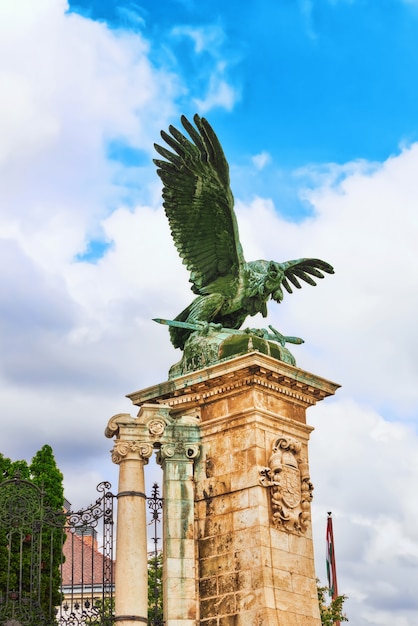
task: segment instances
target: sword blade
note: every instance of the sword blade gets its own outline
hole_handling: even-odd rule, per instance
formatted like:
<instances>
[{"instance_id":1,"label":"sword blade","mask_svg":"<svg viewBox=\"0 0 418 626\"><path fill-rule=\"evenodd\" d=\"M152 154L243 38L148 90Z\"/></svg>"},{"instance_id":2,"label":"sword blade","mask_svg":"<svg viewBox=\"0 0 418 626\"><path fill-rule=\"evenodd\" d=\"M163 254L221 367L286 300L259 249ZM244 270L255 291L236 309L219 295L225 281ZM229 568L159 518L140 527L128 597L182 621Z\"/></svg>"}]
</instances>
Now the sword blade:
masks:
<instances>
[{"instance_id":1,"label":"sword blade","mask_svg":"<svg viewBox=\"0 0 418 626\"><path fill-rule=\"evenodd\" d=\"M153 318L153 321L163 325L187 329L197 331L202 330L202 325L197 323L185 322L177 320L171 320L160 318ZM265 332L264 339L277 342L284 346L284 343L300 344L305 343L303 339L296 337L282 335L275 330L275 334ZM220 331L236 335L245 333L245 331L241 329L226 328L222 327Z\"/></svg>"}]
</instances>

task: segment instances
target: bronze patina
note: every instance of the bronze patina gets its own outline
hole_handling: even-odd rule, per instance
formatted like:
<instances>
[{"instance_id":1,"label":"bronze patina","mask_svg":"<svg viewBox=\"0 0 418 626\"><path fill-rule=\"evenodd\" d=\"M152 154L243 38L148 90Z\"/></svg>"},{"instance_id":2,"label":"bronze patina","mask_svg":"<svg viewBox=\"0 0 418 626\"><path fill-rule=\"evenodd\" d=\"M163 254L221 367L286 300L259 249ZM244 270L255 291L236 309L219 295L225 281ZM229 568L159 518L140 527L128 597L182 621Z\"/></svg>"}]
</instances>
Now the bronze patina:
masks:
<instances>
[{"instance_id":1,"label":"bronze patina","mask_svg":"<svg viewBox=\"0 0 418 626\"><path fill-rule=\"evenodd\" d=\"M230 186L228 163L216 134L206 119L194 115L195 126L183 115L180 120L190 139L170 124L168 133L161 131L161 136L170 149L156 144L154 149L166 160L154 159L158 172L163 184L163 204L177 251L190 273L191 288L197 298L173 320L155 320L169 325L171 343L184 351L183 360L172 369L170 376L176 376L226 358L255 349L269 354L295 365L294 359L284 343L303 343L298 337L286 337L270 326L270 332L265 329L247 329L238 332L247 316L261 315L267 317L267 302L270 298L280 304L285 292L292 293L292 287L301 288L301 280L315 287L315 279L322 279L325 273L334 274L333 266L319 259L305 258L284 262L260 260L246 263L240 242L232 192Z\"/></svg>"}]
</instances>

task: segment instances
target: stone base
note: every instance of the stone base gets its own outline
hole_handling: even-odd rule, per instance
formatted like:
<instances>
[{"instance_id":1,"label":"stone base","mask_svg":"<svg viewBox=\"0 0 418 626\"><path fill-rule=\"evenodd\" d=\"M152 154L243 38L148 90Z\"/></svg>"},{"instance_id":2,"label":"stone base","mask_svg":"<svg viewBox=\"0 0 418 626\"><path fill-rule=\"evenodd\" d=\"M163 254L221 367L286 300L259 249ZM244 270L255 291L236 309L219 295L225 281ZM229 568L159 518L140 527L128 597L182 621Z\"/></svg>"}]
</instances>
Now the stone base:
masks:
<instances>
[{"instance_id":1,"label":"stone base","mask_svg":"<svg viewBox=\"0 0 418 626\"><path fill-rule=\"evenodd\" d=\"M237 356L251 353L255 351L272 357L278 360L292 365L296 365L295 359L288 349L276 342L267 340L253 333L243 331L237 334L233 334L223 331L208 329L205 333L198 331L191 334L186 343L182 359L171 367L169 373L170 379L211 366L222 361L237 357Z\"/></svg>"},{"instance_id":2,"label":"stone base","mask_svg":"<svg viewBox=\"0 0 418 626\"><path fill-rule=\"evenodd\" d=\"M308 440L312 428L306 424L306 409L336 391L337 385L264 354L252 352L179 377L129 396L134 404L161 403L169 407L172 418L189 415L200 419L201 453L195 464L195 537L199 591L197 602L200 626L320 626L310 518L310 502L312 491L308 470Z\"/></svg>"},{"instance_id":3,"label":"stone base","mask_svg":"<svg viewBox=\"0 0 418 626\"><path fill-rule=\"evenodd\" d=\"M257 400L250 386L242 395L253 395L254 404L253 409L240 414L239 406L244 408L249 398L236 398L237 413L224 415L218 419L202 424L202 461L195 467L200 591L200 626L222 626L227 624L243 626L298 624L320 626L311 529L309 519L306 531L289 531L284 524L277 527L274 521L270 489L260 485L262 469L268 465L273 445L279 436L291 437L302 444L304 459L307 459L307 444L310 428L300 422L292 423L283 417L269 415L264 407L257 406Z\"/></svg>"}]
</instances>

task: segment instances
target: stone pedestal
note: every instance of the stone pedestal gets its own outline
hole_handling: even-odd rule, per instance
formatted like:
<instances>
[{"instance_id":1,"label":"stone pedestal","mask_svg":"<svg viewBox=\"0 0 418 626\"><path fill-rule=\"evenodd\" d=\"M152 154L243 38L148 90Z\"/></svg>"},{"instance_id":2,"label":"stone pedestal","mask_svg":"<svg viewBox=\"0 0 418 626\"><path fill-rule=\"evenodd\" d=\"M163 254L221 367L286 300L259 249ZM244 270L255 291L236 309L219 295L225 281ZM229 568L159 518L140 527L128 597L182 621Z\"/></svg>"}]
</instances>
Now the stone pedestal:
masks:
<instances>
[{"instance_id":1,"label":"stone pedestal","mask_svg":"<svg viewBox=\"0 0 418 626\"><path fill-rule=\"evenodd\" d=\"M306 424L305 409L335 392L337 385L270 357L253 352L129 395L134 404L160 403L168 407L173 420L188 415L200 419L201 453L194 467L195 494L195 540L199 590L196 597L200 626L320 626L310 518L310 503L313 488L309 478L308 441L312 428Z\"/></svg>"}]
</instances>

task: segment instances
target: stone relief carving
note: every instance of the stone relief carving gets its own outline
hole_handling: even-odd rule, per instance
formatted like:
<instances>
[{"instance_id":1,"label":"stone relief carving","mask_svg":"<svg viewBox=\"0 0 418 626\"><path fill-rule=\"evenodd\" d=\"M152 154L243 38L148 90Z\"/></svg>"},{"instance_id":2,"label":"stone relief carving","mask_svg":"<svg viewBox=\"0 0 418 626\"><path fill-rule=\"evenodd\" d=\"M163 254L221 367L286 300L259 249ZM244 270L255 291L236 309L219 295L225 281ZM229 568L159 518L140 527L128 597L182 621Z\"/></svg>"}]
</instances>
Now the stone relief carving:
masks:
<instances>
[{"instance_id":1,"label":"stone relief carving","mask_svg":"<svg viewBox=\"0 0 418 626\"><path fill-rule=\"evenodd\" d=\"M150 421L148 424L148 428L150 435L160 436L164 433L166 426L166 425L165 421L158 419L157 419Z\"/></svg>"},{"instance_id":2,"label":"stone relief carving","mask_svg":"<svg viewBox=\"0 0 418 626\"><path fill-rule=\"evenodd\" d=\"M288 437L279 437L275 442L272 449L272 454L269 460L269 467L263 468L260 472L261 476L260 481L262 485L269 488L272 508L272 522L274 526L290 531L301 533L306 532L310 518L310 503L312 499L313 486L310 481L308 464L301 454L302 444L295 439Z\"/></svg>"}]
</instances>

